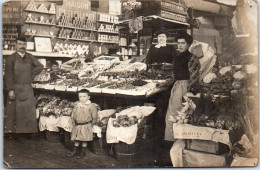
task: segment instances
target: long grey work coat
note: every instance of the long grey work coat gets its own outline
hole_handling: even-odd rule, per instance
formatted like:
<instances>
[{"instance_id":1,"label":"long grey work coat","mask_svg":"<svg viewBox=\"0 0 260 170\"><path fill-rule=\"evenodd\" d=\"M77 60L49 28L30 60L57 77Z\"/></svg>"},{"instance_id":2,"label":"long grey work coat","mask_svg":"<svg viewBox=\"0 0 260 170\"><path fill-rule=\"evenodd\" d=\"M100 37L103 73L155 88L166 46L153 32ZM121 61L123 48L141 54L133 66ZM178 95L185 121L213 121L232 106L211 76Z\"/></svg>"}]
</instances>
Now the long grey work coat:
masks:
<instances>
[{"instance_id":1,"label":"long grey work coat","mask_svg":"<svg viewBox=\"0 0 260 170\"><path fill-rule=\"evenodd\" d=\"M4 123L5 132L10 133L35 133L38 131L37 124L35 102L35 98L33 92L32 85L31 85L33 78L43 70L43 65L35 58L29 53L25 53L25 55L23 58L16 52L11 55L6 59L5 73L5 88L9 91L14 90L15 94L15 100L10 100L7 95L7 102Z\"/></svg>"}]
</instances>

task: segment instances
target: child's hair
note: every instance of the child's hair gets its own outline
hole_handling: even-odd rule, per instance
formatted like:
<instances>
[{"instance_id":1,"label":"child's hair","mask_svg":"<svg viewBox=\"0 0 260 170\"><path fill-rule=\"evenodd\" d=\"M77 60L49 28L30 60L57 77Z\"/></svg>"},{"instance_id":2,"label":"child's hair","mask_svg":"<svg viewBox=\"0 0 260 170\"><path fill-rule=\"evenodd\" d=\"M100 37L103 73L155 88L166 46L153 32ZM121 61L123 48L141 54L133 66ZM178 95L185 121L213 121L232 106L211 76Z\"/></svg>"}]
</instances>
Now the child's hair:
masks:
<instances>
[{"instance_id":1,"label":"child's hair","mask_svg":"<svg viewBox=\"0 0 260 170\"><path fill-rule=\"evenodd\" d=\"M81 90L77 92L79 93L89 93L89 90L85 89L81 89Z\"/></svg>"}]
</instances>

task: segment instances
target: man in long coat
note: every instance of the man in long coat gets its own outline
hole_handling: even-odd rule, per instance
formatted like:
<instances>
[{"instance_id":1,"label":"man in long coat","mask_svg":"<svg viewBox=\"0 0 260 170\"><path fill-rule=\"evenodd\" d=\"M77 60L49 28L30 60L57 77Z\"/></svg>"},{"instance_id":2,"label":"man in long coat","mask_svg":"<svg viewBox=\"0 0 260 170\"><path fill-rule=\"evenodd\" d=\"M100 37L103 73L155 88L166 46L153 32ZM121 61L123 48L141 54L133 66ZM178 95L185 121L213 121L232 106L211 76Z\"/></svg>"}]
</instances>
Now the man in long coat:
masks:
<instances>
[{"instance_id":1,"label":"man in long coat","mask_svg":"<svg viewBox=\"0 0 260 170\"><path fill-rule=\"evenodd\" d=\"M5 115L4 128L6 133L36 133L38 132L36 115L35 100L33 89L31 84L33 80L33 78L43 70L43 65L32 55L26 52L26 44L27 46L26 39L23 37L17 39L17 51L11 55L6 58L5 73L5 87L8 92Z\"/></svg>"}]
</instances>

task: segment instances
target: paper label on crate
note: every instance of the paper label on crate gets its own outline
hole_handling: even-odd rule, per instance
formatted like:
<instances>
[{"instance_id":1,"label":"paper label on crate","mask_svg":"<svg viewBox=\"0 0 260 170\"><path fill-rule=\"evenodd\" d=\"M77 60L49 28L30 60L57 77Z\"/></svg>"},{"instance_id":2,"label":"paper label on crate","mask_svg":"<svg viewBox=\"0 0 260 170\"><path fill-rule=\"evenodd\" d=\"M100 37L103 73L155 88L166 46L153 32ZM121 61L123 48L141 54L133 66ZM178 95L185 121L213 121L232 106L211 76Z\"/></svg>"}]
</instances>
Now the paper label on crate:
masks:
<instances>
[{"instance_id":1,"label":"paper label on crate","mask_svg":"<svg viewBox=\"0 0 260 170\"><path fill-rule=\"evenodd\" d=\"M210 140L216 142L220 142L229 145L230 148L231 146L231 144L229 136L229 131L227 130L216 129L207 127L200 127L187 124L173 124L174 138L181 139L191 139Z\"/></svg>"}]
</instances>

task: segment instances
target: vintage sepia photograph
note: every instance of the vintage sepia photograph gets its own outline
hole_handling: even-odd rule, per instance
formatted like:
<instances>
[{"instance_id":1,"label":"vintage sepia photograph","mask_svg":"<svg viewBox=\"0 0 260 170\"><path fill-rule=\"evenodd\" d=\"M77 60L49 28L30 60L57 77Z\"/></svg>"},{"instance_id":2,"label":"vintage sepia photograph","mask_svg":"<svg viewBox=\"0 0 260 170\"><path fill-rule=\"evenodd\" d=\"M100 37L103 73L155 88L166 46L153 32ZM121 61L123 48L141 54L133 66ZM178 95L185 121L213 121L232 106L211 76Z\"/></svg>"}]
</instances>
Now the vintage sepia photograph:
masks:
<instances>
[{"instance_id":1,"label":"vintage sepia photograph","mask_svg":"<svg viewBox=\"0 0 260 170\"><path fill-rule=\"evenodd\" d=\"M258 0L253 0L8 0L2 2L2 93L3 149L3 168L121 168L146 168L247 167L254 167L258 165L259 154L258 79Z\"/></svg>"}]
</instances>

